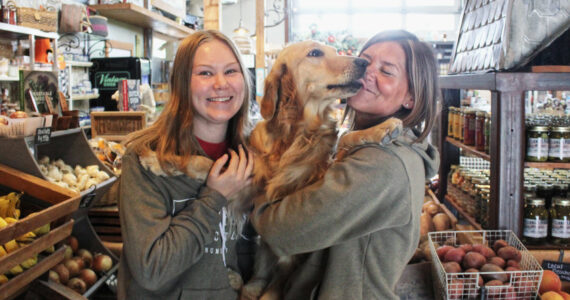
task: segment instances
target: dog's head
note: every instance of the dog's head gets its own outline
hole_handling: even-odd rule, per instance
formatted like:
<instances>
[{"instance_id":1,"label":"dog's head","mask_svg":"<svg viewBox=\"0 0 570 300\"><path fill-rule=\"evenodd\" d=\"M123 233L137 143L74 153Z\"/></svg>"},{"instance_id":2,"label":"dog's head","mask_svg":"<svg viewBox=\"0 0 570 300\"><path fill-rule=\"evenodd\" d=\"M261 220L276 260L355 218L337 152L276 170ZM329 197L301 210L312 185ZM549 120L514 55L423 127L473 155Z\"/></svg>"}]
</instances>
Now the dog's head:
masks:
<instances>
[{"instance_id":1,"label":"dog's head","mask_svg":"<svg viewBox=\"0 0 570 300\"><path fill-rule=\"evenodd\" d=\"M358 80L363 76L368 64L366 60L359 58L344 56L339 56L334 48L314 41L305 41L289 45L281 51L276 60L269 75L265 81L265 92L261 102L261 113L264 119L268 120L273 118L277 109L284 106L297 107L299 111L306 111L321 112L323 108L333 104L335 99L351 97L363 86ZM286 103L278 103L282 100Z\"/></svg>"}]
</instances>

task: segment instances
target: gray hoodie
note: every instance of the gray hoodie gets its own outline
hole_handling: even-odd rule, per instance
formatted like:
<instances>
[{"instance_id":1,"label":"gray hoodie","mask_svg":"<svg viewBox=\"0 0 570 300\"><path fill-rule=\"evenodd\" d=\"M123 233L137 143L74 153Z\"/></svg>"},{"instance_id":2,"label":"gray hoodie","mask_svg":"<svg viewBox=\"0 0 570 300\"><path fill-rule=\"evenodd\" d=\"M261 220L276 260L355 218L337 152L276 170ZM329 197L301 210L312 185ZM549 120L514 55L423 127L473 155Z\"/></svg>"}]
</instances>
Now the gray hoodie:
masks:
<instances>
[{"instance_id":1,"label":"gray hoodie","mask_svg":"<svg viewBox=\"0 0 570 300\"><path fill-rule=\"evenodd\" d=\"M227 267L237 271L237 256L235 250L237 235L229 230L231 225L225 213L226 198L216 191L208 188L204 184L204 178L191 178L178 172L172 176L166 176L153 156L141 158L130 152L123 157L123 170L121 175L119 208L122 234L124 245L119 270L119 299L216 299L237 299L237 293L230 286ZM194 156L191 163L206 160L203 156Z\"/></svg>"},{"instance_id":2,"label":"gray hoodie","mask_svg":"<svg viewBox=\"0 0 570 300\"><path fill-rule=\"evenodd\" d=\"M256 203L252 221L259 234L270 245L277 255L291 255L308 253L307 261L291 276L285 289L285 300L322 299L330 300L339 299L399 299L394 291L395 285L419 243L420 217L426 180L436 174L439 163L438 151L426 142L412 144L416 136L409 130L391 144L384 146L369 144L353 150L342 162L334 163L321 181L273 203Z\"/></svg>"}]
</instances>

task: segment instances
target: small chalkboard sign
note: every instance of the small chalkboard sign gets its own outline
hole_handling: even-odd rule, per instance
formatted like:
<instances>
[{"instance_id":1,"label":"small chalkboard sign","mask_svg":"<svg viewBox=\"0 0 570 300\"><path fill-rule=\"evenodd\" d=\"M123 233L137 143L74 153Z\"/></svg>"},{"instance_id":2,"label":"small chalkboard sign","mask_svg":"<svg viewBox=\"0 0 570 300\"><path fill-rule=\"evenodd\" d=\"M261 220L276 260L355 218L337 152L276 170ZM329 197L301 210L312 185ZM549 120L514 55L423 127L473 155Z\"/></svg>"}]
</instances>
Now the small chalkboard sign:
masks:
<instances>
[{"instance_id":1,"label":"small chalkboard sign","mask_svg":"<svg viewBox=\"0 0 570 300\"><path fill-rule=\"evenodd\" d=\"M50 142L51 136L51 127L40 127L36 129L35 142L36 145L47 144L51 143Z\"/></svg>"},{"instance_id":2,"label":"small chalkboard sign","mask_svg":"<svg viewBox=\"0 0 570 300\"><path fill-rule=\"evenodd\" d=\"M570 281L570 265L569 263L559 262L555 261L543 260L542 264L542 268L546 270L550 270L557 274L563 282L564 281Z\"/></svg>"}]
</instances>

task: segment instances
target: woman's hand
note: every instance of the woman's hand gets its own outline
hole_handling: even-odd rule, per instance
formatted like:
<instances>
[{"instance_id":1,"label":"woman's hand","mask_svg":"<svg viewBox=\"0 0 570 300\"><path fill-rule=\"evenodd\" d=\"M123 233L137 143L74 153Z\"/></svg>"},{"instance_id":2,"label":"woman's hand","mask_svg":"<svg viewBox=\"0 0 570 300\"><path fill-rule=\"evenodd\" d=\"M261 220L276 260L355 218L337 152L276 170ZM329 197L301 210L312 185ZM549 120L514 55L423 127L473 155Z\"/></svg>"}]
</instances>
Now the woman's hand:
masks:
<instances>
[{"instance_id":1,"label":"woman's hand","mask_svg":"<svg viewBox=\"0 0 570 300\"><path fill-rule=\"evenodd\" d=\"M239 147L239 156L235 151L230 149L230 161L228 166L225 170L223 168L228 159L228 154L225 154L217 160L215 162L210 170L207 181L207 185L208 187L216 190L227 198L229 198L244 187L251 183L251 176L253 169L253 155L250 153L246 154L241 144Z\"/></svg>"}]
</instances>

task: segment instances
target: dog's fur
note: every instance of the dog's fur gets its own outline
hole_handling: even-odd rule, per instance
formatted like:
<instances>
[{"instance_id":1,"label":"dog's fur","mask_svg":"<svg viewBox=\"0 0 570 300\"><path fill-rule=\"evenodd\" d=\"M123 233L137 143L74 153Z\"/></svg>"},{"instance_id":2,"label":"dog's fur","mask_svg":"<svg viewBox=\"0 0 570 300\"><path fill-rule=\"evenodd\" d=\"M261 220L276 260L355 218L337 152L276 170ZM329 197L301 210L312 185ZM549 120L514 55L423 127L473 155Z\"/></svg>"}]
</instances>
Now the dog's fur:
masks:
<instances>
[{"instance_id":1,"label":"dog's fur","mask_svg":"<svg viewBox=\"0 0 570 300\"><path fill-rule=\"evenodd\" d=\"M313 41L306 41L290 45L282 50L265 82L265 92L261 102L261 113L264 120L257 124L250 137L248 149L255 154L253 182L254 194L258 203L261 196L264 201L276 201L321 179L331 162L331 156L338 138L337 121L331 117L333 106L338 99L350 97L356 93L361 86L359 79L363 76L368 64L364 59L337 55L335 49ZM241 299L281 299L283 286L289 274L295 267L300 257L278 258L272 254L268 246L262 242L256 258L254 277L242 290ZM341 158L351 146L368 142L384 142L401 129L401 121L393 119L380 127L374 127L361 132L352 132L344 136L339 149Z\"/></svg>"}]
</instances>

